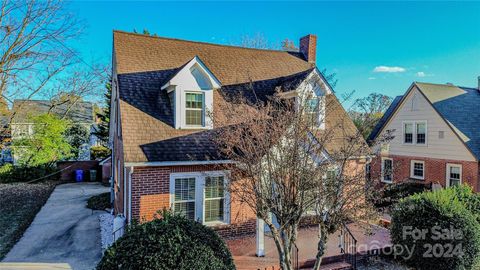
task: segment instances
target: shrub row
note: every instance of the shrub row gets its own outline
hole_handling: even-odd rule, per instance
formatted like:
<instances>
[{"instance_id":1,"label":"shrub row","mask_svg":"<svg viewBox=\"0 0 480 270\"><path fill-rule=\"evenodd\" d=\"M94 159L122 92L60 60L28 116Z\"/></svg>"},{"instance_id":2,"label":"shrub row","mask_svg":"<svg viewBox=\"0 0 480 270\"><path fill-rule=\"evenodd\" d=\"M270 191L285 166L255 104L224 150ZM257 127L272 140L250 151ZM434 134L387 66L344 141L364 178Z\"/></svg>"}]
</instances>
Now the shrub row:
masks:
<instances>
[{"instance_id":1,"label":"shrub row","mask_svg":"<svg viewBox=\"0 0 480 270\"><path fill-rule=\"evenodd\" d=\"M470 187L464 186L455 187L432 192L427 192L416 194L401 200L393 207L391 234L392 242L396 251L395 255L402 257L406 264L417 269L453 270L468 269L480 269L480 225L479 220L480 200L479 195L475 194Z\"/></svg>"}]
</instances>

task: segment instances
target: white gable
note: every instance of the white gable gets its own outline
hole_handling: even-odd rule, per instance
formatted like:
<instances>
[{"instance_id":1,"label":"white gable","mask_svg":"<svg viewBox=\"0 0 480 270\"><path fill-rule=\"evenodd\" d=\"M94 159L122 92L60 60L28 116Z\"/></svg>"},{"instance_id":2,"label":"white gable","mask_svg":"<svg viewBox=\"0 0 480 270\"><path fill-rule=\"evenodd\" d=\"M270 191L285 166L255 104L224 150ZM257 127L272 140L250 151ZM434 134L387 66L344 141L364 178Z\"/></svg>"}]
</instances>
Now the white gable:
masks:
<instances>
[{"instance_id":1,"label":"white gable","mask_svg":"<svg viewBox=\"0 0 480 270\"><path fill-rule=\"evenodd\" d=\"M198 57L195 57L182 67L161 89L168 92L174 112L175 112L174 117L175 128L180 129L185 129L189 128L200 129L204 128L209 129L213 128L213 124L211 120L208 116L208 112L213 111L213 90L221 87L221 83L219 81ZM188 93L201 94L202 96L203 116L202 125L188 126L186 120L186 96Z\"/></svg>"},{"instance_id":2,"label":"white gable","mask_svg":"<svg viewBox=\"0 0 480 270\"><path fill-rule=\"evenodd\" d=\"M399 106L394 114L382 129L380 136L384 135L386 130L395 130L393 134L395 136L388 146L385 154L394 155L412 156L430 158L460 160L475 161L474 157L445 121L435 110L417 88L414 85L413 88ZM426 122L427 130L427 136L426 145L403 144L403 126L405 122L414 122L421 121Z\"/></svg>"}]
</instances>

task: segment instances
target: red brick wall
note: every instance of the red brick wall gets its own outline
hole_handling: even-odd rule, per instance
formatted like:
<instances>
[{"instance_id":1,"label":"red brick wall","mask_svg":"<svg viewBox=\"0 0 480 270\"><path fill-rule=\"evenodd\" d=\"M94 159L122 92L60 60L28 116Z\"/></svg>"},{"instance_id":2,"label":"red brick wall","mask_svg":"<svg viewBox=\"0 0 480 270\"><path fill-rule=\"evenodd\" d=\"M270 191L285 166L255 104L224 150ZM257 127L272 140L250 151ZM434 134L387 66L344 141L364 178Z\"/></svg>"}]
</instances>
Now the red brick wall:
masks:
<instances>
[{"instance_id":1,"label":"red brick wall","mask_svg":"<svg viewBox=\"0 0 480 270\"><path fill-rule=\"evenodd\" d=\"M394 183L410 180L428 183L438 183L445 187L446 185L446 169L447 163L462 165L462 183L472 186L476 192L480 192L479 181L479 166L478 162L441 159L425 158L410 156L403 156L392 155L388 156L385 156L393 159L393 177ZM410 165L412 160L417 160L425 162L424 180L410 179ZM380 182L381 162L381 157L376 157L372 162L372 178Z\"/></svg>"},{"instance_id":2,"label":"red brick wall","mask_svg":"<svg viewBox=\"0 0 480 270\"><path fill-rule=\"evenodd\" d=\"M143 220L151 220L158 211L164 208L169 209L170 207L169 186L171 173L186 172L196 172L218 170L216 166L174 166L170 167L135 167L132 176L132 219ZM215 227L219 234L225 238L229 238L241 235L254 233L256 217L253 211L246 205L242 204L235 194L230 194L231 201L230 210L230 225L222 225Z\"/></svg>"},{"instance_id":3,"label":"red brick wall","mask_svg":"<svg viewBox=\"0 0 480 270\"><path fill-rule=\"evenodd\" d=\"M84 181L96 181L101 179L101 168L99 165L99 161L94 160L90 161L62 161L57 163L58 170L61 170L60 181L71 182L75 181L75 170L82 170L83 172ZM97 170L97 179L90 179L90 175L89 170Z\"/></svg>"}]
</instances>

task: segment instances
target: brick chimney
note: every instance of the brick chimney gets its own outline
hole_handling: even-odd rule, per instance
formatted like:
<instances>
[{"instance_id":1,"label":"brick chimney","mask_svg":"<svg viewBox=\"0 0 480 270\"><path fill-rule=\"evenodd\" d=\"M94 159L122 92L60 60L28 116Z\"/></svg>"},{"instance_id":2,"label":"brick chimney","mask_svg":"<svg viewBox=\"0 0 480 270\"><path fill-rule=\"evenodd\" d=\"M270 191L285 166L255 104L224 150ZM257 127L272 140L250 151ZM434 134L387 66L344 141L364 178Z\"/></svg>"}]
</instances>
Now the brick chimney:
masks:
<instances>
[{"instance_id":1,"label":"brick chimney","mask_svg":"<svg viewBox=\"0 0 480 270\"><path fill-rule=\"evenodd\" d=\"M308 62L311 63L315 64L316 60L316 50L317 36L312 34L308 34L308 35L301 38L300 41L300 51Z\"/></svg>"}]
</instances>

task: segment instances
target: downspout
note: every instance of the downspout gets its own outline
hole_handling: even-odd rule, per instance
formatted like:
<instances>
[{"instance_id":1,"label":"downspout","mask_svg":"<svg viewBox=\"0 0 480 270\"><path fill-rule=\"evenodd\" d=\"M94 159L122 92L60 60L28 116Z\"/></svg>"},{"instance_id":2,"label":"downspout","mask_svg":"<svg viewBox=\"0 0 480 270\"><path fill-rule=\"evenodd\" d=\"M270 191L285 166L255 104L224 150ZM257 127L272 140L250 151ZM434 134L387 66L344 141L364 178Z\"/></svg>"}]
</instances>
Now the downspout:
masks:
<instances>
[{"instance_id":1,"label":"downspout","mask_svg":"<svg viewBox=\"0 0 480 270\"><path fill-rule=\"evenodd\" d=\"M123 193L123 214L125 215L127 207L127 201L126 201L128 197L127 196L127 180L126 167L124 167L123 182L124 182Z\"/></svg>"},{"instance_id":2,"label":"downspout","mask_svg":"<svg viewBox=\"0 0 480 270\"><path fill-rule=\"evenodd\" d=\"M129 178L129 185L128 194L129 192L128 199L128 224L132 223L131 222L131 215L132 217L131 210L131 194L132 180L132 176L134 169L133 165L132 167L130 167L129 175L128 180Z\"/></svg>"}]
</instances>

